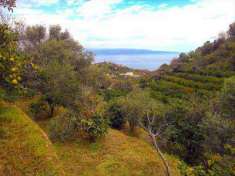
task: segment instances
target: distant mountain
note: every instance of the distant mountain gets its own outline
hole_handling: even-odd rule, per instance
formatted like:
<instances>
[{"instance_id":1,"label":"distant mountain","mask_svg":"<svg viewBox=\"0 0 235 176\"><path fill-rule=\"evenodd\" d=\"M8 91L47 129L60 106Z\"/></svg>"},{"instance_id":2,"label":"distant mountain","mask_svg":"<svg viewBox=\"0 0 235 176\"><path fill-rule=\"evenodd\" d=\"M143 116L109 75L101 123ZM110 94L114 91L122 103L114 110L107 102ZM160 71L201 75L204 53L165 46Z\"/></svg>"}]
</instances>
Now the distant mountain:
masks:
<instances>
[{"instance_id":1,"label":"distant mountain","mask_svg":"<svg viewBox=\"0 0 235 176\"><path fill-rule=\"evenodd\" d=\"M128 55L145 54L178 54L178 52L164 51L149 50L145 49L130 49L120 48L117 48L113 49L87 49L97 55Z\"/></svg>"}]
</instances>

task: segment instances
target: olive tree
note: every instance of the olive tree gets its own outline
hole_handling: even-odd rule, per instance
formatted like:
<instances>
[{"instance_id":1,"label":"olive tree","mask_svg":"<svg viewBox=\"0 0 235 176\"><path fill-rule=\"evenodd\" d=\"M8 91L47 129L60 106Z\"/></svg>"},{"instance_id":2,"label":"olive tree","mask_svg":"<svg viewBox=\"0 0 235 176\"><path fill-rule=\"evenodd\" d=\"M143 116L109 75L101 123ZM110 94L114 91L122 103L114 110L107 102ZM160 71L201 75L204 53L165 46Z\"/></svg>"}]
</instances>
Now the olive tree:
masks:
<instances>
[{"instance_id":1,"label":"olive tree","mask_svg":"<svg viewBox=\"0 0 235 176\"><path fill-rule=\"evenodd\" d=\"M139 124L149 135L152 141L155 148L159 155L162 160L166 170L165 173L166 176L170 176L170 167L160 148L158 144L158 140L160 139L161 134L165 131L168 126L168 124L164 111L165 107L160 103L148 97L146 94L145 99L142 99L143 111L142 118L139 119Z\"/></svg>"},{"instance_id":2,"label":"olive tree","mask_svg":"<svg viewBox=\"0 0 235 176\"><path fill-rule=\"evenodd\" d=\"M160 156L166 169L166 176L170 176L170 169L169 165L160 148L157 141L160 139L160 136L168 126L167 119L166 121L165 114L165 106L159 102L151 98L148 92L139 90L131 92L127 97L121 99L122 108L125 116L129 124L131 132L132 131L133 132L136 127L140 127L144 129L149 135L151 139L156 150Z\"/></svg>"}]
</instances>

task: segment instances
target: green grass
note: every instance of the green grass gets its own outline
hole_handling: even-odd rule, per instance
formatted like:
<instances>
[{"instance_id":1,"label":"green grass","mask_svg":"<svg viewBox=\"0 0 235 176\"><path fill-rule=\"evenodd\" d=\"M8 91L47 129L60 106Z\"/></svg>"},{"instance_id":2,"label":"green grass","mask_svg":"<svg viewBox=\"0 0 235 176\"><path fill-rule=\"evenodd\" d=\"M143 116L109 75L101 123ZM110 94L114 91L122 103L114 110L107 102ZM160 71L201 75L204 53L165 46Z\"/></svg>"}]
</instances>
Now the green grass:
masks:
<instances>
[{"instance_id":1,"label":"green grass","mask_svg":"<svg viewBox=\"0 0 235 176\"><path fill-rule=\"evenodd\" d=\"M73 142L62 143L58 142L54 144L58 155L60 159L63 164L65 172L70 176L164 176L164 168L161 159L155 151L150 144L134 137L130 137L118 131L110 129L106 137L102 139L95 143L89 143L82 140L78 140ZM170 161L172 175L176 176L180 175L177 169L179 161L171 157L167 157Z\"/></svg>"},{"instance_id":2,"label":"green grass","mask_svg":"<svg viewBox=\"0 0 235 176\"><path fill-rule=\"evenodd\" d=\"M94 143L90 143L82 139L76 139L75 141L59 142L53 143L53 146L42 129L20 110L14 106L0 104L0 175L19 176L54 176L58 175L75 176L154 176L164 176L164 168L161 159L152 146L147 140L140 138L127 136L122 132L110 129L107 135L103 138ZM170 163L172 175L179 176L180 174L178 169L179 161L171 156L166 156ZM40 126L47 131L47 127L48 121L40 121Z\"/></svg>"},{"instance_id":3,"label":"green grass","mask_svg":"<svg viewBox=\"0 0 235 176\"><path fill-rule=\"evenodd\" d=\"M47 137L47 136L40 128L37 124L36 124L27 116L20 110L14 106L4 104L0 104L0 175L7 176L51 176L64 175L62 168L50 142Z\"/></svg>"}]
</instances>

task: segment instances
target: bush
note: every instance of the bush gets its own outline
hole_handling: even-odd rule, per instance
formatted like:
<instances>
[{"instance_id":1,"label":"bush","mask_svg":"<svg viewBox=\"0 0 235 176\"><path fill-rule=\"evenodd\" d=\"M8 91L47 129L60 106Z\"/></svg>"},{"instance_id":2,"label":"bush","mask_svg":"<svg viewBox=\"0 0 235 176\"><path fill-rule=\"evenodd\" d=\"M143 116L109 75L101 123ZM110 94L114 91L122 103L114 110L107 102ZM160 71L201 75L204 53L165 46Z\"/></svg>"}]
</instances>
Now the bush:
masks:
<instances>
[{"instance_id":1,"label":"bush","mask_svg":"<svg viewBox=\"0 0 235 176\"><path fill-rule=\"evenodd\" d=\"M49 107L47 103L41 100L37 101L39 102L35 102L30 105L30 110L33 115L34 119L37 120L48 118Z\"/></svg>"},{"instance_id":2,"label":"bush","mask_svg":"<svg viewBox=\"0 0 235 176\"><path fill-rule=\"evenodd\" d=\"M122 109L121 105L116 104L118 103L113 103L108 109L107 116L108 116L110 121L110 125L112 128L121 129L124 125L126 122L126 120L123 112Z\"/></svg>"},{"instance_id":3,"label":"bush","mask_svg":"<svg viewBox=\"0 0 235 176\"><path fill-rule=\"evenodd\" d=\"M56 117L51 120L49 126L49 135L52 140L59 140L63 141L75 138L76 137L84 137L90 140L90 141L94 141L100 137L104 136L107 131L108 127L108 123L107 119L106 119L100 115L97 114L88 119L82 118L81 118L79 114L76 113L71 111L68 111Z\"/></svg>"},{"instance_id":4,"label":"bush","mask_svg":"<svg viewBox=\"0 0 235 176\"><path fill-rule=\"evenodd\" d=\"M98 138L104 136L107 131L108 127L108 123L107 119L106 119L100 115L96 114L89 119L82 119L81 122L81 129L87 134L90 141L94 141Z\"/></svg>"},{"instance_id":5,"label":"bush","mask_svg":"<svg viewBox=\"0 0 235 176\"><path fill-rule=\"evenodd\" d=\"M77 120L75 115L74 115L70 112L66 112L52 119L49 124L49 135L52 140L59 140L64 141L69 139L76 135L76 122Z\"/></svg>"},{"instance_id":6,"label":"bush","mask_svg":"<svg viewBox=\"0 0 235 176\"><path fill-rule=\"evenodd\" d=\"M18 99L22 97L22 93L21 89L17 88L13 89L9 89L3 88L5 89L0 89L0 99L2 99L6 101L12 102L17 100Z\"/></svg>"}]
</instances>

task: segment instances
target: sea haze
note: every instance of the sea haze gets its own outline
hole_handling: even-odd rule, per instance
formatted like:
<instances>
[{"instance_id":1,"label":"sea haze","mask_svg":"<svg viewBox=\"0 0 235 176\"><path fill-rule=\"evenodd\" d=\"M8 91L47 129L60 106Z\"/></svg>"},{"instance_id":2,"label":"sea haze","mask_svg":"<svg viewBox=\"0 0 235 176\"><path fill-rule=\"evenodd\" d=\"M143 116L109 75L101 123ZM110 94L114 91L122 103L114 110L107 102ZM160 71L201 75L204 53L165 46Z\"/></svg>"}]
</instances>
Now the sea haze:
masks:
<instances>
[{"instance_id":1,"label":"sea haze","mask_svg":"<svg viewBox=\"0 0 235 176\"><path fill-rule=\"evenodd\" d=\"M155 70L159 68L162 64L169 64L173 58L174 58L178 57L179 53L177 52L158 51L139 49L90 49L95 55L95 63L104 62L104 61L122 65L127 66L131 68L138 69Z\"/></svg>"}]
</instances>

